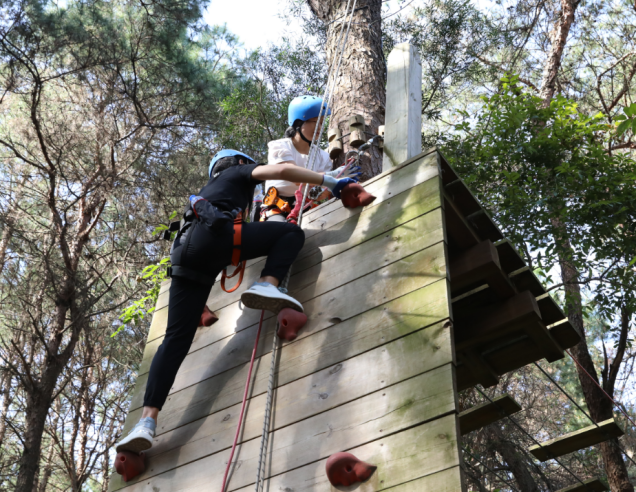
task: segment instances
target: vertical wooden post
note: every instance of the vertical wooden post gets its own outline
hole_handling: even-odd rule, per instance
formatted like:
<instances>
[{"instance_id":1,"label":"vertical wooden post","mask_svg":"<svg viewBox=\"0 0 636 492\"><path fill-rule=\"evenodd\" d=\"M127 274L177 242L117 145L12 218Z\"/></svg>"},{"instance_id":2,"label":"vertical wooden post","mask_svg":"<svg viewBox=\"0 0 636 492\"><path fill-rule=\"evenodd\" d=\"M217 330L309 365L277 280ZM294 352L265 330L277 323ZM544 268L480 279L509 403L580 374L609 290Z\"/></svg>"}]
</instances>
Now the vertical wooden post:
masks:
<instances>
[{"instance_id":1,"label":"vertical wooden post","mask_svg":"<svg viewBox=\"0 0 636 492\"><path fill-rule=\"evenodd\" d=\"M387 63L388 67L384 149L383 164L383 172L398 165L421 152L422 102L421 94L422 80L422 70L420 57L415 47L406 42L395 46L389 56Z\"/></svg>"}]
</instances>

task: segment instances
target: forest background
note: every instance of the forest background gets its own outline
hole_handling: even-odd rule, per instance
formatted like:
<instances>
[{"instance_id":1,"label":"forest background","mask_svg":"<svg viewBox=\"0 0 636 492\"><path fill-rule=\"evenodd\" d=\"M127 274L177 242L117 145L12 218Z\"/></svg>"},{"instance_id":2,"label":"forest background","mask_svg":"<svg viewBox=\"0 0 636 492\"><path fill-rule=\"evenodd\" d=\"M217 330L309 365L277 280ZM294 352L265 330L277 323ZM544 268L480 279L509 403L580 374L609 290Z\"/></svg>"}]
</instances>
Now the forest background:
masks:
<instances>
[{"instance_id":1,"label":"forest background","mask_svg":"<svg viewBox=\"0 0 636 492\"><path fill-rule=\"evenodd\" d=\"M120 435L170 243L159 239L167 223L205 181L209 157L223 147L237 148L264 161L268 142L283 136L288 102L298 94L322 94L333 53L334 26L346 2L291 0L279 3L281 18L292 26L288 37L253 50L241 46L241 22L235 33L215 23L214 12L197 0L67 1L6 0L0 12L0 490L107 490L114 454L111 448ZM423 145L440 147L546 284L585 338L572 352L618 403L615 407L569 359L542 367L598 422L614 415L626 432L625 437L562 458L568 470L551 461L540 464L524 451L533 441L510 422L502 421L464 438L465 474L468 491L554 491L577 482L575 478L603 477L615 491L633 491L635 430L619 409L634 417L634 296L636 169L633 156L636 113L633 78L636 73L636 4L625 0L499 0L492 2L464 0L367 0L355 14L348 61L365 52L369 62L356 68L370 71L365 88L355 86L356 64L346 62L331 124L341 124L347 110L363 112L372 129L382 122L386 57L396 43L408 41L418 47L423 64ZM539 441L588 425L589 419L533 365L507 375L487 396L509 393L525 408L515 420ZM480 391L468 390L460 396L464 407L485 401ZM377 156L365 165L366 176L377 173Z\"/></svg>"}]
</instances>

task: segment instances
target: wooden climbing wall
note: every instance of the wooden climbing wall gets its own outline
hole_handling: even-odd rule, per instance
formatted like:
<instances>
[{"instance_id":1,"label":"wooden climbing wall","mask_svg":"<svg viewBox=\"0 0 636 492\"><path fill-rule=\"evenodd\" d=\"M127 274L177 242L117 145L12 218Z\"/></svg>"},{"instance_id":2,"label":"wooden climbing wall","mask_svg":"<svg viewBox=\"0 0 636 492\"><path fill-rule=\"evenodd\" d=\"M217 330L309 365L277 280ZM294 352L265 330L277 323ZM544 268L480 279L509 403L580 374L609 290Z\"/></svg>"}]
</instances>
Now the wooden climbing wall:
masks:
<instances>
[{"instance_id":1,"label":"wooden climbing wall","mask_svg":"<svg viewBox=\"0 0 636 492\"><path fill-rule=\"evenodd\" d=\"M283 343L278 355L275 393L264 491L332 491L325 473L325 462L332 453L346 450L379 467L372 477L356 490L407 492L461 492L457 395L451 323L439 153L431 149L363 184L377 199L368 207L348 210L335 200L311 211L304 220L306 243L291 272L290 293L304 304L309 321L294 342ZM220 318L212 327L200 327L160 416L154 446L147 456L147 472L126 484L114 473L109 490L166 492L204 490L219 491L238 419L243 390L260 312L241 307L239 294L259 276L264 259L249 262L242 289L227 295L215 284L207 304ZM268 317L264 325L245 424L228 490L249 491L254 486L276 318ZM124 432L138 422L150 362L162 339L167 321L167 284L159 297Z\"/></svg>"}]
</instances>

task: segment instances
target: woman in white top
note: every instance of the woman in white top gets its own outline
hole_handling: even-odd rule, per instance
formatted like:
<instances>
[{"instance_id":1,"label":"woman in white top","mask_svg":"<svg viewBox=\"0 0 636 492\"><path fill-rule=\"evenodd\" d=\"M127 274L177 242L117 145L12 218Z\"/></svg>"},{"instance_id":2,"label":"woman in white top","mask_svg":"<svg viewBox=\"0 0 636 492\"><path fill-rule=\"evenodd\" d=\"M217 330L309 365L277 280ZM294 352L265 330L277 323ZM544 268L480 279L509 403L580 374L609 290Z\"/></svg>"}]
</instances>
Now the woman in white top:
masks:
<instances>
[{"instance_id":1,"label":"woman in white top","mask_svg":"<svg viewBox=\"0 0 636 492\"><path fill-rule=\"evenodd\" d=\"M292 164L305 168L309 168L309 152L316 125L322 125L322 120L325 115L331 115L330 109L325 108L321 109L323 101L318 97L305 95L297 97L290 103L288 110L288 119L289 127L285 133L285 138L268 143L268 165L287 164ZM295 201L295 192L300 188L298 184L282 180L270 180L265 183L265 192L275 186L280 198L285 201L293 208ZM333 163L326 151L319 149L311 170L323 174L331 175L335 177L343 171L344 166L332 171ZM265 212L266 220L285 221L287 213L276 213L275 207L263 207L270 209ZM355 179L361 174L359 168L347 170L346 176Z\"/></svg>"}]
</instances>

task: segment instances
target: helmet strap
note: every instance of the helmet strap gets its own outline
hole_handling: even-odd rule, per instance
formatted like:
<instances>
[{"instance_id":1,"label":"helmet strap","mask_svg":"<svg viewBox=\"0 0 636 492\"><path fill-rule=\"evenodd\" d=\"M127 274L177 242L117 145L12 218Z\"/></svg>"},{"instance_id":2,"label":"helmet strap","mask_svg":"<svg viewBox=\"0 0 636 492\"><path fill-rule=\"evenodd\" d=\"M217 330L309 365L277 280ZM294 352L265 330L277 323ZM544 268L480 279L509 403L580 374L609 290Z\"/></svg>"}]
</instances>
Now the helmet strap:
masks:
<instances>
[{"instance_id":1,"label":"helmet strap","mask_svg":"<svg viewBox=\"0 0 636 492\"><path fill-rule=\"evenodd\" d=\"M312 141L307 139L304 135L302 131L302 124L296 128L302 140L310 145L312 144Z\"/></svg>"}]
</instances>

